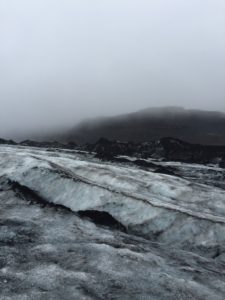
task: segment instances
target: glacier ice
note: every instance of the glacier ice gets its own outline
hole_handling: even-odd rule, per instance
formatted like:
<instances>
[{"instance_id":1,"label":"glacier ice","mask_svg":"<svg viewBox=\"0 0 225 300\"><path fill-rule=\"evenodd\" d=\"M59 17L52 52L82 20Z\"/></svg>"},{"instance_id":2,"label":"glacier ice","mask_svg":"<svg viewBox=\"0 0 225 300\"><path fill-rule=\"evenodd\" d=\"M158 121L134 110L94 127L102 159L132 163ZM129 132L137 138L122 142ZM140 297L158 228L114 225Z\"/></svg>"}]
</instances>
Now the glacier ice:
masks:
<instances>
[{"instance_id":1,"label":"glacier ice","mask_svg":"<svg viewBox=\"0 0 225 300\"><path fill-rule=\"evenodd\" d=\"M4 299L69 299L72 297L80 299L131 299L223 299L225 291L225 258L225 189L190 180L190 174L185 178L155 173L126 165L101 162L87 154L79 154L74 151L50 151L26 147L0 146L0 201L1 213L0 252L0 286ZM127 228L127 233L100 226L80 217L76 212L89 210L106 212ZM43 208L36 203L29 205L29 195L23 199L10 187L10 182L15 182L33 191L46 201L55 205ZM187 166L180 164L184 171Z\"/></svg>"}]
</instances>

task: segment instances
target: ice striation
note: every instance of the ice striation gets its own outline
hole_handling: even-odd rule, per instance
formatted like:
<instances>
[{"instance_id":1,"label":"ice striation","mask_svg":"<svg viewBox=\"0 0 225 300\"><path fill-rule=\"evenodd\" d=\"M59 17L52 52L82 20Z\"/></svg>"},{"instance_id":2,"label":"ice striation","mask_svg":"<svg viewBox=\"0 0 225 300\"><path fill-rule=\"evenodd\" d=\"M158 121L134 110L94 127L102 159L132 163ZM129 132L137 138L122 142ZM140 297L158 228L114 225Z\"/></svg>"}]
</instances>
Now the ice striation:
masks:
<instances>
[{"instance_id":1,"label":"ice striation","mask_svg":"<svg viewBox=\"0 0 225 300\"><path fill-rule=\"evenodd\" d=\"M132 165L112 162L103 162L86 153L81 153L71 150L52 150L6 145L0 147L0 284L0 299L224 299L225 291L225 191L222 184L215 186L208 176L221 171L218 167L169 162L153 162L164 166L168 165L176 168L181 176L173 176L155 172Z\"/></svg>"}]
</instances>

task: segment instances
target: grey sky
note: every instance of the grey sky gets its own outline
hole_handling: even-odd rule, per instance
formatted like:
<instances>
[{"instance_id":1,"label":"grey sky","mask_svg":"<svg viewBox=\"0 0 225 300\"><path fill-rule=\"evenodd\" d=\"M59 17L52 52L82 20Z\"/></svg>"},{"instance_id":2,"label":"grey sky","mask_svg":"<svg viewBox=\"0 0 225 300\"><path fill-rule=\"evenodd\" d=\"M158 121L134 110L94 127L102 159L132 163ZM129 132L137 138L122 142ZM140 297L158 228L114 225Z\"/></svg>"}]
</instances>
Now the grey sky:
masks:
<instances>
[{"instance_id":1,"label":"grey sky","mask_svg":"<svg viewBox=\"0 0 225 300\"><path fill-rule=\"evenodd\" d=\"M172 105L225 111L225 0L87 0L0 0L0 135L4 136L24 131L72 125L84 118L128 112L151 106Z\"/></svg>"}]
</instances>

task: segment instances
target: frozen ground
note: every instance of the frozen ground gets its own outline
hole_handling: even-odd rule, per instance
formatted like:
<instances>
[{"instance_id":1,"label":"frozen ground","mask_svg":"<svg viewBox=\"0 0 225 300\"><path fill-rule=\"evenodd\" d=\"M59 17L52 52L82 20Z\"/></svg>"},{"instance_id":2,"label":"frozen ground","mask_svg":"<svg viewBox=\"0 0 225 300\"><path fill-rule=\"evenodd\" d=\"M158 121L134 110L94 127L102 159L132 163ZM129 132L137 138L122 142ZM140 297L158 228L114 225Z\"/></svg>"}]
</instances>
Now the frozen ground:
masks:
<instances>
[{"instance_id":1,"label":"frozen ground","mask_svg":"<svg viewBox=\"0 0 225 300\"><path fill-rule=\"evenodd\" d=\"M74 151L47 151L43 149L1 146L0 151L0 299L221 299L225 298L225 191L223 187L223 170L216 167L170 163L160 163L175 166L180 173L180 177L158 174L135 167L119 164L103 163L87 154L80 154ZM99 212L110 214L118 226L110 222L105 226L99 225ZM84 218L84 213L94 211L97 217L90 219ZM221 175L214 181L215 174Z\"/></svg>"}]
</instances>

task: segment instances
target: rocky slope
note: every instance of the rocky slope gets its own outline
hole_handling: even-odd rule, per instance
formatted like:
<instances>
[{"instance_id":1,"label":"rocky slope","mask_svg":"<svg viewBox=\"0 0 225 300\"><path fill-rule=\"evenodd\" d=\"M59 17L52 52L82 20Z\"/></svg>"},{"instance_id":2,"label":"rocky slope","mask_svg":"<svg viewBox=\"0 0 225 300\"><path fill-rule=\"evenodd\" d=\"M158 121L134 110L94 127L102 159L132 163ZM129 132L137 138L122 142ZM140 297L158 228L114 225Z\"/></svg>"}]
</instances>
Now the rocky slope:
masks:
<instances>
[{"instance_id":1,"label":"rocky slope","mask_svg":"<svg viewBox=\"0 0 225 300\"><path fill-rule=\"evenodd\" d=\"M225 146L202 145L198 144L192 144L182 141L178 139L167 137L159 140L140 143L128 142L112 141L102 138L93 144L86 144L78 148L88 151L95 152L98 157L104 160L113 160L116 156L121 155L133 156L141 158L156 158L164 160L175 161L187 162L192 163L218 163L222 167L224 163L225 153Z\"/></svg>"}]
</instances>

